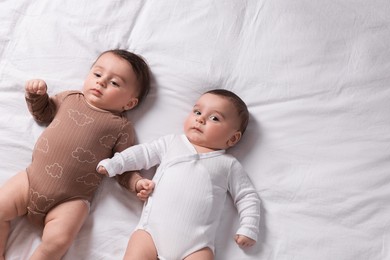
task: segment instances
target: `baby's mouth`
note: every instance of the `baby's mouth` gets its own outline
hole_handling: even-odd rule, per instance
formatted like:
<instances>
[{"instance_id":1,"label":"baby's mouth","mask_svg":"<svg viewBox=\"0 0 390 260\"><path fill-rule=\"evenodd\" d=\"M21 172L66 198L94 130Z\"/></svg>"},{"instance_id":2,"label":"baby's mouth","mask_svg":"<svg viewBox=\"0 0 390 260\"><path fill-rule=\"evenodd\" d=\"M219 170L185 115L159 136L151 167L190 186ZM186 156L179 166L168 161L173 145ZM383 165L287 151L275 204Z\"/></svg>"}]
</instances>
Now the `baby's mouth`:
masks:
<instances>
[{"instance_id":1,"label":"baby's mouth","mask_svg":"<svg viewBox=\"0 0 390 260\"><path fill-rule=\"evenodd\" d=\"M102 96L102 92L99 90L95 88L90 90L96 95L101 96Z\"/></svg>"},{"instance_id":2,"label":"baby's mouth","mask_svg":"<svg viewBox=\"0 0 390 260\"><path fill-rule=\"evenodd\" d=\"M198 127L195 126L191 128L197 132L198 132L202 133L202 130Z\"/></svg>"}]
</instances>

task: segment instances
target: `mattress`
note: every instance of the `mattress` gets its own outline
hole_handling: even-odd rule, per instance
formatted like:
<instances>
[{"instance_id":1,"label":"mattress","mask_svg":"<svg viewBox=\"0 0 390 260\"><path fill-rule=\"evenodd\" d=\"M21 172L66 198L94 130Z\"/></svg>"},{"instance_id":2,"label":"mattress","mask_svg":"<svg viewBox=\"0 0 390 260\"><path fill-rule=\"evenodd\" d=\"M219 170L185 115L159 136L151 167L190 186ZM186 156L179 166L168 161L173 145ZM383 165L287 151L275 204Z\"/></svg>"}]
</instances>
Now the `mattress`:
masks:
<instances>
[{"instance_id":1,"label":"mattress","mask_svg":"<svg viewBox=\"0 0 390 260\"><path fill-rule=\"evenodd\" d=\"M44 128L36 123L28 112L24 97L24 85L27 79L42 78L47 82L49 94L71 89L81 89L86 74L99 53L109 49L122 48L142 55L150 66L153 79L151 92L142 105L126 114L134 124L138 143L147 142L166 134L181 133L185 117L201 93L214 88L223 88L235 92L247 103L250 113L250 123L240 143L228 152L236 156L245 168L261 199L261 216L259 241L249 249L238 248L233 239L239 220L232 199L226 201L217 234L215 260L273 259L278 260L330 260L377 260L390 259L390 31L390 1L384 0L280 1L249 0L179 1L175 0L53 1L2 0L0 4L0 156L0 184L28 166L35 142ZM105 178L94 198L89 216L73 244L63 259L122 259L130 235L139 221L143 203L110 178ZM41 230L30 224L24 216L13 220L5 255L6 260L27 259L40 243ZM152 177L155 169L141 172L147 178Z\"/></svg>"}]
</instances>

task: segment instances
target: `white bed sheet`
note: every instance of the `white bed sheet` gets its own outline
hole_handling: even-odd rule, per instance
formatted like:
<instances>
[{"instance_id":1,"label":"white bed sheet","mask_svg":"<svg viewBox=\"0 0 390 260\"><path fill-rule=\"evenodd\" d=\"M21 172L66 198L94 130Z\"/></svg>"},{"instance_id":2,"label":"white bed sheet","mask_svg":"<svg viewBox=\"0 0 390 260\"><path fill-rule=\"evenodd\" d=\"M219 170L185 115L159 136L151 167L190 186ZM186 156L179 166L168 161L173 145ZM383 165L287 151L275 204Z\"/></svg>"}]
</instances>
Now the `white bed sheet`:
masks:
<instances>
[{"instance_id":1,"label":"white bed sheet","mask_svg":"<svg viewBox=\"0 0 390 260\"><path fill-rule=\"evenodd\" d=\"M0 5L0 170L0 185L29 164L34 143L43 129L33 121L26 108L23 87L28 78L42 78L46 80L51 94L68 89L79 89L92 62L101 51L121 47L141 54L150 65L154 77L153 88L145 103L136 110L129 113L129 118L134 122L139 142L145 142L165 134L181 132L183 121L192 104L202 92L212 88L226 88L234 91L247 102L251 115L249 127L240 144L231 151L244 165L262 200L262 216L259 241L252 249L242 250L235 245L233 237L238 221L232 201L227 201L216 244L216 260L256 259L377 260L390 259L390 22L390 2L386 0L281 1L243 0L173 0L55 1L1 0ZM142 205L135 197L110 179L106 179L96 195L87 221L64 259L121 259L129 237L138 220ZM40 241L40 231L31 226L23 217L13 221L6 256L6 260L27 259Z\"/></svg>"}]
</instances>

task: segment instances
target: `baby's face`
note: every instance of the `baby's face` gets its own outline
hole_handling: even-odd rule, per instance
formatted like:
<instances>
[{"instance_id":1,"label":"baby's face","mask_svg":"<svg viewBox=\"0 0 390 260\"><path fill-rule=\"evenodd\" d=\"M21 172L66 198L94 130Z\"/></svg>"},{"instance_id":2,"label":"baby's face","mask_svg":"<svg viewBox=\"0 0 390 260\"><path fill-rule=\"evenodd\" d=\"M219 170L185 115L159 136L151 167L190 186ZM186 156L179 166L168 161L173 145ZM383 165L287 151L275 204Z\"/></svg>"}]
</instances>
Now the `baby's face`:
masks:
<instances>
[{"instance_id":1,"label":"baby's face","mask_svg":"<svg viewBox=\"0 0 390 260\"><path fill-rule=\"evenodd\" d=\"M121 112L125 110L131 109L137 105L138 101L137 96L138 92L136 76L130 64L122 58L112 53L108 52L99 57L92 67L84 83L83 89L83 93L88 103L96 108L116 112Z\"/></svg>"},{"instance_id":2,"label":"baby's face","mask_svg":"<svg viewBox=\"0 0 390 260\"><path fill-rule=\"evenodd\" d=\"M239 131L240 119L235 108L228 98L208 93L203 95L199 98L185 122L184 127L184 132L189 140L199 152L204 152L229 148L237 143L241 137L241 132Z\"/></svg>"}]
</instances>

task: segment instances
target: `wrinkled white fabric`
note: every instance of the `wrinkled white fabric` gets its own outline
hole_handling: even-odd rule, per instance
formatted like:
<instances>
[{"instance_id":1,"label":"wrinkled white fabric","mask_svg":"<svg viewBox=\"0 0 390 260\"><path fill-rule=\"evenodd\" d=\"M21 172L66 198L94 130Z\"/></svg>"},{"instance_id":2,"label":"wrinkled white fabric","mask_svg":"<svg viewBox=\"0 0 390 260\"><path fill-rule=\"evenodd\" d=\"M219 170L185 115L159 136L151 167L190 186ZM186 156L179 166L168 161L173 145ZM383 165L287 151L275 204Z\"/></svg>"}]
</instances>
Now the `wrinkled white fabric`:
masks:
<instances>
[{"instance_id":1,"label":"wrinkled white fabric","mask_svg":"<svg viewBox=\"0 0 390 260\"><path fill-rule=\"evenodd\" d=\"M170 133L181 133L184 119L200 94L213 88L224 88L234 91L246 102L251 115L248 128L239 144L227 152L233 154L243 165L262 201L259 240L253 248L242 250L232 240L240 222L231 199L227 197L215 244L216 260L313 260L377 260L390 259L390 174L390 86L390 6L388 0L334 0L330 1L288 0L163 0L97 0L91 1L69 0L63 1L41 0L0 0L0 185L29 164L35 142L43 129L32 120L27 110L23 90L25 81L32 78L41 78L47 81L50 93L58 93L81 85L93 61L100 52L119 47L140 53L150 65L153 78L152 90L142 105L127 113L134 125L138 142L144 143ZM91 204L91 214L63 260L85 259L122 260L131 233L139 222L142 205L134 195L119 187L113 179L106 177ZM40 241L41 231L33 228L22 217L13 222L6 255L7 260L28 259ZM152 169L141 173L152 177Z\"/></svg>"}]
</instances>

